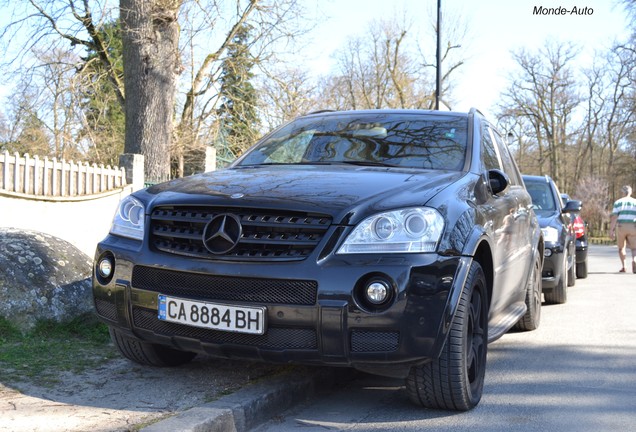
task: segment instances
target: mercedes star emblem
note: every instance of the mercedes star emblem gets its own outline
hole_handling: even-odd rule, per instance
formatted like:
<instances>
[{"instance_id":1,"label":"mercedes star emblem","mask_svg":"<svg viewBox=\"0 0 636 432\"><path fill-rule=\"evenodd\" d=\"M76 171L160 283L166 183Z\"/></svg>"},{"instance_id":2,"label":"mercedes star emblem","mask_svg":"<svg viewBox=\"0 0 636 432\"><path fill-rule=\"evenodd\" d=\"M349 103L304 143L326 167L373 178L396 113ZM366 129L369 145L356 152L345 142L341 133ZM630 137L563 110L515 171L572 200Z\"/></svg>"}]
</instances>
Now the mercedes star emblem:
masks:
<instances>
[{"instance_id":1,"label":"mercedes star emblem","mask_svg":"<svg viewBox=\"0 0 636 432\"><path fill-rule=\"evenodd\" d=\"M214 216L206 225L203 232L203 242L208 251L216 255L222 255L232 250L238 243L242 234L242 230L241 221L239 217L233 214L227 213Z\"/></svg>"}]
</instances>

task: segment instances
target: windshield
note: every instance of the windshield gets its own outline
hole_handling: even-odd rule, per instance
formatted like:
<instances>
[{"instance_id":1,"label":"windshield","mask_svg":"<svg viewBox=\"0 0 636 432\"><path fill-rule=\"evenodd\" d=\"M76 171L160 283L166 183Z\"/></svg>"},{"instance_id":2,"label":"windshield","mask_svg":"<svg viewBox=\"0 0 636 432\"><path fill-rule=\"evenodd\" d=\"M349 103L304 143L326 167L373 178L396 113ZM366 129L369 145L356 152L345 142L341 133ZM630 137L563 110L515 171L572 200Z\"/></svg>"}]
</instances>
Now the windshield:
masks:
<instances>
[{"instance_id":1,"label":"windshield","mask_svg":"<svg viewBox=\"0 0 636 432\"><path fill-rule=\"evenodd\" d=\"M528 193L531 195L533 206L536 210L548 212L554 212L557 208L550 186L545 181L537 182L526 181L525 182Z\"/></svg>"},{"instance_id":2,"label":"windshield","mask_svg":"<svg viewBox=\"0 0 636 432\"><path fill-rule=\"evenodd\" d=\"M451 170L460 170L464 168L467 143L467 129L468 121L466 117L419 114L387 113L357 113L357 114L314 116L295 120L264 139L260 144L253 148L235 166L271 164L331 164L346 163L362 165Z\"/></svg>"}]
</instances>

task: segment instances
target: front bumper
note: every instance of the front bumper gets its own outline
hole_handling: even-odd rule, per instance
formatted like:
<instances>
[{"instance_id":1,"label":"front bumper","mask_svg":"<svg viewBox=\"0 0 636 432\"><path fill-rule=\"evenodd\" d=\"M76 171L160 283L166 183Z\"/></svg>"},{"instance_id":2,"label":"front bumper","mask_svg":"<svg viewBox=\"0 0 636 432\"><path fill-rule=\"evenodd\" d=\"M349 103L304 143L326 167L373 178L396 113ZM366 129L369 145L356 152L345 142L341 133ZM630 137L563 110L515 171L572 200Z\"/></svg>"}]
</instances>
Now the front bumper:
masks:
<instances>
[{"instance_id":1,"label":"front bumper","mask_svg":"<svg viewBox=\"0 0 636 432\"><path fill-rule=\"evenodd\" d=\"M93 293L97 314L106 323L130 336L148 342L167 345L182 350L229 358L253 359L281 363L299 363L350 366L379 373L384 369L393 369L403 375L410 365L422 363L438 356L443 345L455 310L454 300L459 297L472 258L467 257L444 257L436 254L370 255L330 255L318 262L313 256L301 261L244 263L187 258L151 251L137 242L110 236L97 246L96 264L103 255L113 256L115 274L108 280L93 276ZM261 335L225 332L158 320L158 294L165 294L182 298L241 306L264 306L266 310L266 332ZM363 288L368 279L380 277L388 281L393 289L391 301L385 306L377 308L364 303Z\"/></svg>"},{"instance_id":2,"label":"front bumper","mask_svg":"<svg viewBox=\"0 0 636 432\"><path fill-rule=\"evenodd\" d=\"M563 275L563 264L564 254L563 249L560 245L552 246L553 247L546 245L545 251L550 250L551 252L551 256L544 256L544 260L542 272L542 286L543 292L549 292L557 287Z\"/></svg>"}]
</instances>

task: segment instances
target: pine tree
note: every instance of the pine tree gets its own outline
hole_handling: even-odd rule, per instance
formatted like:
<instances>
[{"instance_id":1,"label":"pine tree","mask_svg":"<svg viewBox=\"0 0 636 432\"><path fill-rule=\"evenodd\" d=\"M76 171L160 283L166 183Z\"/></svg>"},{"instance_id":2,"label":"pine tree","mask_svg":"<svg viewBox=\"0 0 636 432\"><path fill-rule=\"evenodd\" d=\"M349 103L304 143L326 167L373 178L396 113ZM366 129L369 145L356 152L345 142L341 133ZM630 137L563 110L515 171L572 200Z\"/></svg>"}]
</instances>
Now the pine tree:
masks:
<instances>
[{"instance_id":1,"label":"pine tree","mask_svg":"<svg viewBox=\"0 0 636 432\"><path fill-rule=\"evenodd\" d=\"M86 122L82 131L82 137L89 141L88 156L91 162L117 166L119 157L124 152L125 126L125 119L123 107L118 98L114 83L108 79L104 63L99 61L99 55L95 50L87 49L87 55L83 59L85 64L79 72L83 83L82 87L83 99L82 108ZM114 72L123 81L123 52L120 21L116 21L105 25L101 30L101 38L104 42L113 65Z\"/></svg>"},{"instance_id":2,"label":"pine tree","mask_svg":"<svg viewBox=\"0 0 636 432\"><path fill-rule=\"evenodd\" d=\"M22 155L27 153L31 155L46 156L50 155L51 149L50 138L43 121L38 117L36 112L29 110L24 112L21 124L21 130L15 142L6 149L11 152L16 152Z\"/></svg>"},{"instance_id":3,"label":"pine tree","mask_svg":"<svg viewBox=\"0 0 636 432\"><path fill-rule=\"evenodd\" d=\"M222 134L225 142L219 153L220 159L227 158L232 159L238 156L255 142L259 135L259 128L260 122L256 110L257 98L256 90L251 82L254 76L252 69L256 63L250 54L249 45L251 28L247 25L243 25L239 30L228 49L228 55L222 64L222 73L220 79L221 87L222 103L218 111Z\"/></svg>"}]
</instances>

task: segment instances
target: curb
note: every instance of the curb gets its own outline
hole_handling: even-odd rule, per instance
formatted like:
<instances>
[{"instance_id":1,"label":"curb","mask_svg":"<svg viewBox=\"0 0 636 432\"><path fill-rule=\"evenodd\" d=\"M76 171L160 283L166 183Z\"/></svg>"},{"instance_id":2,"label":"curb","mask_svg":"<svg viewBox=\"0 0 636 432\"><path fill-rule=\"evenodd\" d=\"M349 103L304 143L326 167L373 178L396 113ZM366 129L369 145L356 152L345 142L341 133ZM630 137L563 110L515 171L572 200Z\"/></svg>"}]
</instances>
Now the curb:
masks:
<instances>
[{"instance_id":1,"label":"curb","mask_svg":"<svg viewBox=\"0 0 636 432\"><path fill-rule=\"evenodd\" d=\"M327 390L337 382L338 368L317 368L301 367L289 372L250 385L210 403L193 408L141 429L141 432L172 432L176 431L189 432L245 432L281 412L299 403L307 400L320 391Z\"/></svg>"}]
</instances>

